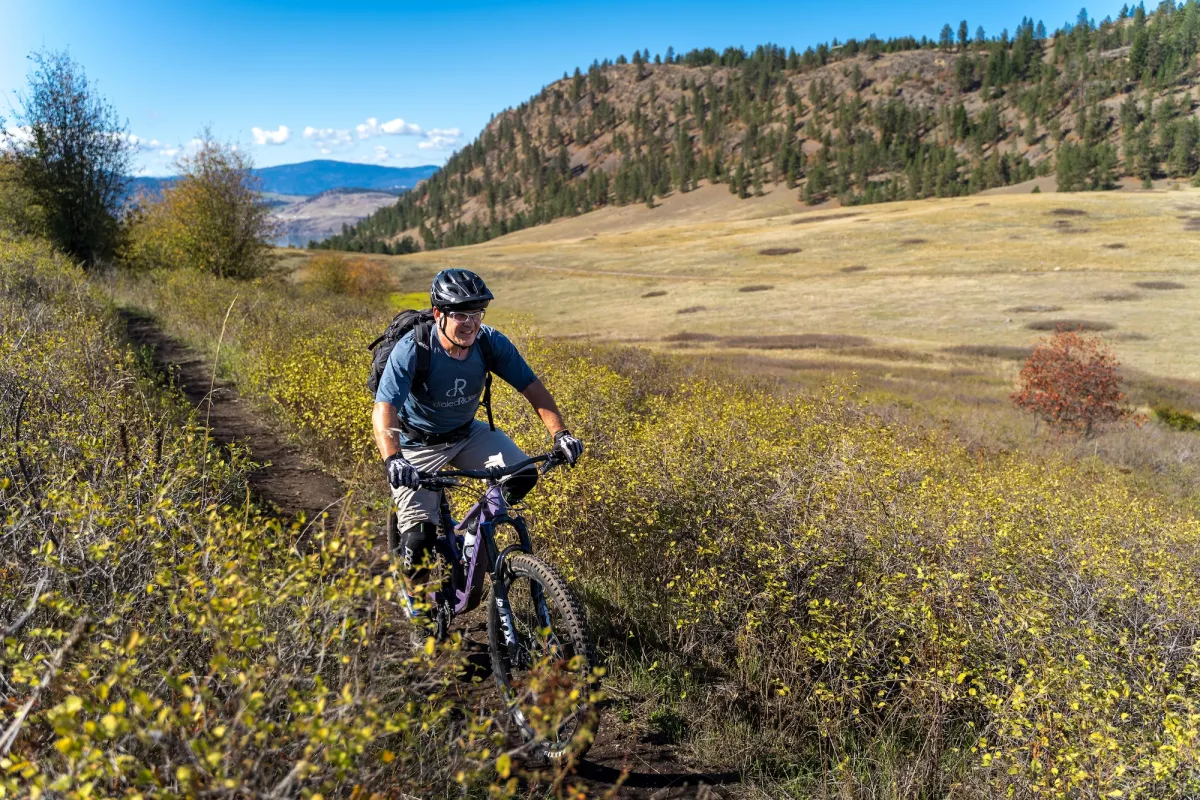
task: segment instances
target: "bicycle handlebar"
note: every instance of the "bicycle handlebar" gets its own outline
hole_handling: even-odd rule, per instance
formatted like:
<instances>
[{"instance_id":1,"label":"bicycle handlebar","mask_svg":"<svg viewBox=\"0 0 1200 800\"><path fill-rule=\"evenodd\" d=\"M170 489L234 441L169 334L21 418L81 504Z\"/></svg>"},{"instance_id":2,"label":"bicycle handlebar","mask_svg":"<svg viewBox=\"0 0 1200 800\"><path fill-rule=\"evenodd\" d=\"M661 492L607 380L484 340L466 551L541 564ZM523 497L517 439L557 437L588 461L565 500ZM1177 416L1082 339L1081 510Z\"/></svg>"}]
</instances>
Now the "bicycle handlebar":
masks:
<instances>
[{"instance_id":1,"label":"bicycle handlebar","mask_svg":"<svg viewBox=\"0 0 1200 800\"><path fill-rule=\"evenodd\" d=\"M494 480L517 473L534 464L545 462L545 466L540 469L542 475L556 466L565 463L565 459L554 451L528 458L511 466L497 467L490 467L483 470L455 470L438 472L431 475L422 475L420 479L422 488L433 490L457 487L461 485L455 478L468 478L486 480Z\"/></svg>"}]
</instances>

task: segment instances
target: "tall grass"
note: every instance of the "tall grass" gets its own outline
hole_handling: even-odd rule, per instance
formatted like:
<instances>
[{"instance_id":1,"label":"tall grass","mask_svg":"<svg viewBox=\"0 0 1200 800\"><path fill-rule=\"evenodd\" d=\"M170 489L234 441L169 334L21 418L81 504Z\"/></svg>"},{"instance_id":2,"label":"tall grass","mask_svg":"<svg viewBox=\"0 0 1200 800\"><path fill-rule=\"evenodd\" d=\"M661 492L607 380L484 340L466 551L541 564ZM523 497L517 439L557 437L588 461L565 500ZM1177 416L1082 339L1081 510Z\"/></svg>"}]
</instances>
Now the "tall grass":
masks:
<instances>
[{"instance_id":1,"label":"tall grass","mask_svg":"<svg viewBox=\"0 0 1200 800\"><path fill-rule=\"evenodd\" d=\"M580 586L614 672L617 691L651 691L672 732L710 762L740 768L771 793L801 796L847 792L881 797L1039 795L1063 797L1182 796L1200 791L1196 736L1200 725L1200 550L1200 520L1139 491L1132 479L1101 463L971 451L947 438L887 424L843 385L791 400L682 374L670 362L625 351L596 351L522 334L519 343L590 449L578 468L558 473L528 498L538 544ZM369 454L369 400L362 388L367 361L360 348L386 320L386 313L344 313L342 305L311 302L298 311L287 291L262 287L234 323L232 371L247 390L278 411L335 468ZM200 342L211 342L233 287L214 281L179 275L116 286L119 295L161 312L168 325ZM545 434L514 392L499 392L497 420L530 452L546 447Z\"/></svg>"}]
</instances>

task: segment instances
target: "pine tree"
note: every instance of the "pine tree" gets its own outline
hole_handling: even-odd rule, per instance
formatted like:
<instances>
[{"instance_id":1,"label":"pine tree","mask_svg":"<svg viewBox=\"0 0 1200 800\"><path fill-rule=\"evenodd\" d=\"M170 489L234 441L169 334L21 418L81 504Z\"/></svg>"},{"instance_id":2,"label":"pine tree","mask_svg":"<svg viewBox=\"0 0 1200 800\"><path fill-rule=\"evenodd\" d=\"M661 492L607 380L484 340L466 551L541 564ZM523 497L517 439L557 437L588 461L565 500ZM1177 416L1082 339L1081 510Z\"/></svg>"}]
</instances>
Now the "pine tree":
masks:
<instances>
[{"instance_id":1,"label":"pine tree","mask_svg":"<svg viewBox=\"0 0 1200 800\"><path fill-rule=\"evenodd\" d=\"M965 50L969 42L969 29L967 21L965 19L960 22L958 30L958 42L960 49Z\"/></svg>"},{"instance_id":2,"label":"pine tree","mask_svg":"<svg viewBox=\"0 0 1200 800\"><path fill-rule=\"evenodd\" d=\"M749 178L745 160L740 160L733 179L730 185L730 191L736 193L740 200L748 198L748 190Z\"/></svg>"},{"instance_id":3,"label":"pine tree","mask_svg":"<svg viewBox=\"0 0 1200 800\"><path fill-rule=\"evenodd\" d=\"M950 50L953 43L954 32L951 26L947 23L943 27L939 36L939 45L942 50Z\"/></svg>"},{"instance_id":4,"label":"pine tree","mask_svg":"<svg viewBox=\"0 0 1200 800\"><path fill-rule=\"evenodd\" d=\"M1193 117L1179 125L1175 135L1173 145L1167 160L1166 168L1167 174L1171 177L1189 177L1195 173L1197 169L1196 153L1197 143L1200 138L1200 122Z\"/></svg>"}]
</instances>

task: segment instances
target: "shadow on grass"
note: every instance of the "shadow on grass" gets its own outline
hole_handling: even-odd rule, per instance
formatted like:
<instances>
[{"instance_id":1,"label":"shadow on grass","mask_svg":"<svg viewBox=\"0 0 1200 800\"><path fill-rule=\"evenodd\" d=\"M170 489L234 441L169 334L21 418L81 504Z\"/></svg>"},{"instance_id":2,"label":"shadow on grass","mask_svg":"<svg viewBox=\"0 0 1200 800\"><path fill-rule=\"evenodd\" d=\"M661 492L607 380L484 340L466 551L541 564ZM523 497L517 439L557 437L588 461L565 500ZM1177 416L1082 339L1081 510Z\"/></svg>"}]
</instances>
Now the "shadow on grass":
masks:
<instances>
[{"instance_id":1,"label":"shadow on grass","mask_svg":"<svg viewBox=\"0 0 1200 800\"><path fill-rule=\"evenodd\" d=\"M1077 319L1060 319L1056 320L1042 320L1028 323L1025 327L1031 330L1053 332L1058 330L1092 332L1101 332L1111 330L1116 326L1112 323L1101 321Z\"/></svg>"}]
</instances>

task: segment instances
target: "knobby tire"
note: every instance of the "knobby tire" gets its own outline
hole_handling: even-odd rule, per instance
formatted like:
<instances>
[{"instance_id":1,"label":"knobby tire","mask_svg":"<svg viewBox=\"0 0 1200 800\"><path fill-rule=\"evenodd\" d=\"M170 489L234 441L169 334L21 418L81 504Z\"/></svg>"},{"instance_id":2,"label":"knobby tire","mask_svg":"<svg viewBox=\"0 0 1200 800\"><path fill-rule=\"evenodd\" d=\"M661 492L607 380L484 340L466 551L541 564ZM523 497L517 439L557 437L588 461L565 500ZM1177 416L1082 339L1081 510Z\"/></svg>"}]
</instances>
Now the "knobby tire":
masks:
<instances>
[{"instance_id":1,"label":"knobby tire","mask_svg":"<svg viewBox=\"0 0 1200 800\"><path fill-rule=\"evenodd\" d=\"M581 699L570 718L571 722L559 727L554 741L541 740L533 751L551 761L582 757L590 746L595 734L597 715L589 696L596 687L589 679L595 662L582 606L563 577L553 566L530 554L517 552L508 557L505 564L505 574L519 647L541 636L530 632L535 620L532 601L534 584L540 586L551 618L552 637L562 649L560 658L550 660L553 668L580 691ZM499 613L494 597L489 599L488 637L494 676L513 722L528 742L540 737L522 710L538 704L522 704L522 686L530 671L510 662ZM532 649L546 652L535 644Z\"/></svg>"}]
</instances>

